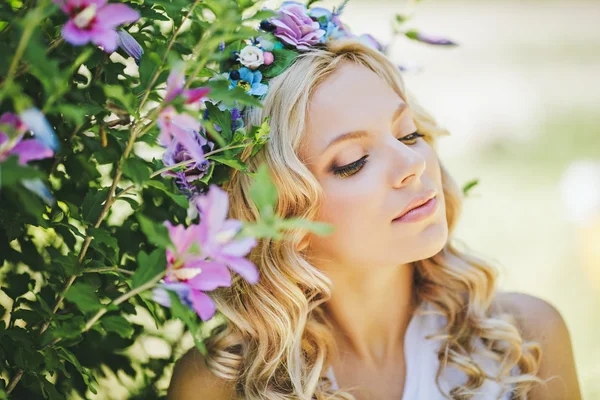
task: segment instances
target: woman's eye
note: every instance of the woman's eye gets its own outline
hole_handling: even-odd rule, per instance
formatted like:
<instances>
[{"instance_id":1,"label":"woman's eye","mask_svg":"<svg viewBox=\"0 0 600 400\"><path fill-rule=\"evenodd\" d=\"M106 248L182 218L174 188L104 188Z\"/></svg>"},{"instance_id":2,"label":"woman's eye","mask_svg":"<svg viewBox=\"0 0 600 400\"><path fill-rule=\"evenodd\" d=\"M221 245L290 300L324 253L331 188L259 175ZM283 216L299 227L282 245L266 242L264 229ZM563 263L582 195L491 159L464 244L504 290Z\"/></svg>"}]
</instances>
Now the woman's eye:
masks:
<instances>
[{"instance_id":1,"label":"woman's eye","mask_svg":"<svg viewBox=\"0 0 600 400\"><path fill-rule=\"evenodd\" d=\"M408 135L398 139L398 140L403 141L410 141L413 142L409 144L414 144L417 139L424 136L423 134L418 133L418 131L416 131Z\"/></svg>"},{"instance_id":2,"label":"woman's eye","mask_svg":"<svg viewBox=\"0 0 600 400\"><path fill-rule=\"evenodd\" d=\"M369 156L367 155L356 161L341 167L337 167L332 168L333 174L339 176L343 178L348 177L355 174L366 164L366 160ZM417 139L425 135L418 133L418 130L408 135L398 139L398 140L403 141L408 141L410 145L416 144Z\"/></svg>"},{"instance_id":3,"label":"woman's eye","mask_svg":"<svg viewBox=\"0 0 600 400\"><path fill-rule=\"evenodd\" d=\"M356 161L341 167L332 168L332 173L343 178L353 175L357 172L363 167L369 155L365 155L360 159Z\"/></svg>"}]
</instances>

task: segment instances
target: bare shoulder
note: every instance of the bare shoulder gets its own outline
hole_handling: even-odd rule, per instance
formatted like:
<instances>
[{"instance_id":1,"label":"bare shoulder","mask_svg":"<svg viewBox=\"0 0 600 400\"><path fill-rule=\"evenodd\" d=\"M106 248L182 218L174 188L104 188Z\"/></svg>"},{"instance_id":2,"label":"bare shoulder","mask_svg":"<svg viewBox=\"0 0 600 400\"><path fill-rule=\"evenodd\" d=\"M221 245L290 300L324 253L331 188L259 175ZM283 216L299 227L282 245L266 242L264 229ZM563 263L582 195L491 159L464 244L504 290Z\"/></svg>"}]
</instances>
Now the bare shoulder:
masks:
<instances>
[{"instance_id":1,"label":"bare shoulder","mask_svg":"<svg viewBox=\"0 0 600 400\"><path fill-rule=\"evenodd\" d=\"M575 364L570 333L563 317L556 307L547 301L535 296L516 292L499 292L496 297L494 304L497 308L514 316L517 322L517 327L525 341L534 341L539 343L542 349L542 357L538 376L548 382L543 385L537 385L529 394L528 399L567 399L580 400L581 396Z\"/></svg>"},{"instance_id":2,"label":"bare shoulder","mask_svg":"<svg viewBox=\"0 0 600 400\"><path fill-rule=\"evenodd\" d=\"M233 382L221 378L212 373L206 364L204 356L194 347L187 352L176 362L170 383L167 396L167 400L202 400L206 399L215 400L231 400L235 399L235 392Z\"/></svg>"}]
</instances>

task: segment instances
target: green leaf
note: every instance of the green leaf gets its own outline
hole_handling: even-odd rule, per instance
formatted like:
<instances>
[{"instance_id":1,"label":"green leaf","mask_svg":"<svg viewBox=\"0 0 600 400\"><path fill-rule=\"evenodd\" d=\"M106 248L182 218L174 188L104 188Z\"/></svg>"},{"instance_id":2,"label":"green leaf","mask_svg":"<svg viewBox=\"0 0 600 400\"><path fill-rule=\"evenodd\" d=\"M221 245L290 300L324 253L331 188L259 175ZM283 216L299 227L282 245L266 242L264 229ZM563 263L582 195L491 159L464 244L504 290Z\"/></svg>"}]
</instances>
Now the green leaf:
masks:
<instances>
[{"instance_id":1,"label":"green leaf","mask_svg":"<svg viewBox=\"0 0 600 400\"><path fill-rule=\"evenodd\" d=\"M166 255L164 249L155 249L152 253L148 254L143 251L139 252L137 257L138 267L132 278L132 289L140 286L147 282L165 270L166 266Z\"/></svg>"},{"instance_id":2,"label":"green leaf","mask_svg":"<svg viewBox=\"0 0 600 400\"><path fill-rule=\"evenodd\" d=\"M5 187L13 186L20 182L23 179L44 178L44 174L40 171L32 167L25 165L23 166L18 163L18 157L15 155L10 155L4 162L0 162L0 188Z\"/></svg>"},{"instance_id":3,"label":"green leaf","mask_svg":"<svg viewBox=\"0 0 600 400\"><path fill-rule=\"evenodd\" d=\"M142 214L138 213L137 212L136 216L140 224L142 230L146 236L149 241L160 248L164 249L171 245L168 230L166 226L155 222L150 219Z\"/></svg>"},{"instance_id":4,"label":"green leaf","mask_svg":"<svg viewBox=\"0 0 600 400\"><path fill-rule=\"evenodd\" d=\"M96 379L92 373L89 369L82 366L75 355L68 350L61 347L58 352L59 357L71 363L77 370L81 375L87 387L95 394L97 393L96 389L93 384L98 383Z\"/></svg>"},{"instance_id":5,"label":"green leaf","mask_svg":"<svg viewBox=\"0 0 600 400\"><path fill-rule=\"evenodd\" d=\"M252 200L256 205L260 213L262 218L271 219L274 214L274 209L278 195L276 186L273 183L271 179L268 167L266 163L262 163L255 174L251 174L255 179L250 188L250 196Z\"/></svg>"},{"instance_id":6,"label":"green leaf","mask_svg":"<svg viewBox=\"0 0 600 400\"><path fill-rule=\"evenodd\" d=\"M263 73L263 77L267 78L271 78L281 74L286 69L290 66L297 56L298 54L297 52L292 50L286 49L274 49L272 52L274 56L274 62L270 66L270 68L266 69Z\"/></svg>"},{"instance_id":7,"label":"green leaf","mask_svg":"<svg viewBox=\"0 0 600 400\"><path fill-rule=\"evenodd\" d=\"M66 398L60 394L56 389L55 385L48 381L47 377L45 377L39 380L41 389L43 394L45 398L52 400L63 400Z\"/></svg>"},{"instance_id":8,"label":"green leaf","mask_svg":"<svg viewBox=\"0 0 600 400\"><path fill-rule=\"evenodd\" d=\"M106 97L112 100L119 106L120 106L131 114L134 114L135 110L135 106L134 105L136 100L134 95L130 92L126 92L122 86L112 85L104 85L104 90Z\"/></svg>"},{"instance_id":9,"label":"green leaf","mask_svg":"<svg viewBox=\"0 0 600 400\"><path fill-rule=\"evenodd\" d=\"M233 158L218 154L213 154L215 155L207 156L206 159L207 159L216 161L220 163L236 169L242 171L246 171L247 169L247 165L243 162L237 158Z\"/></svg>"},{"instance_id":10,"label":"green leaf","mask_svg":"<svg viewBox=\"0 0 600 400\"><path fill-rule=\"evenodd\" d=\"M63 255L56 257L52 259L51 264L53 270L59 273L64 276L76 275L81 272L81 267L76 256L70 253L67 255Z\"/></svg>"},{"instance_id":11,"label":"green leaf","mask_svg":"<svg viewBox=\"0 0 600 400\"><path fill-rule=\"evenodd\" d=\"M288 218L290 219L281 220L277 222L278 227L285 229L305 229L310 231L320 236L326 236L331 234L335 231L335 227L332 225L327 223L316 221L311 221L306 219L298 218Z\"/></svg>"},{"instance_id":12,"label":"green leaf","mask_svg":"<svg viewBox=\"0 0 600 400\"><path fill-rule=\"evenodd\" d=\"M178 295L174 292L170 290L167 290L170 300L171 306L171 310L173 317L177 318L184 322L187 327L193 332L198 328L197 319L198 317L196 313L187 306L182 303Z\"/></svg>"},{"instance_id":13,"label":"green leaf","mask_svg":"<svg viewBox=\"0 0 600 400\"><path fill-rule=\"evenodd\" d=\"M151 90L148 87L152 78L158 69L161 62L160 56L154 52L149 52L143 56L141 60L139 69L141 86L146 89ZM163 14L155 13L161 15Z\"/></svg>"},{"instance_id":14,"label":"green leaf","mask_svg":"<svg viewBox=\"0 0 600 400\"><path fill-rule=\"evenodd\" d=\"M104 307L103 306L95 292L92 286L86 283L80 282L75 282L68 290L65 296L66 299L74 303L84 312L91 312L96 311Z\"/></svg>"},{"instance_id":15,"label":"green leaf","mask_svg":"<svg viewBox=\"0 0 600 400\"><path fill-rule=\"evenodd\" d=\"M146 162L136 157L131 157L126 159L123 165L123 173L135 183L140 184L149 179L151 173L151 169L146 163Z\"/></svg>"},{"instance_id":16,"label":"green leaf","mask_svg":"<svg viewBox=\"0 0 600 400\"><path fill-rule=\"evenodd\" d=\"M478 179L474 179L474 180L469 181L464 185L462 190L464 195L467 196L468 192L474 187L479 184L479 180Z\"/></svg>"},{"instance_id":17,"label":"green leaf","mask_svg":"<svg viewBox=\"0 0 600 400\"><path fill-rule=\"evenodd\" d=\"M87 229L88 236L89 234L94 238L91 243L91 247L98 251L101 254L105 256L109 263L109 264L113 265L118 263L119 246L116 237L112 236L108 230L104 229L100 229L91 227Z\"/></svg>"},{"instance_id":18,"label":"green leaf","mask_svg":"<svg viewBox=\"0 0 600 400\"><path fill-rule=\"evenodd\" d=\"M66 119L70 120L77 125L82 125L85 120L86 114L84 109L78 106L70 104L60 104L55 107L50 113L59 113L63 114Z\"/></svg>"},{"instance_id":19,"label":"green leaf","mask_svg":"<svg viewBox=\"0 0 600 400\"><path fill-rule=\"evenodd\" d=\"M100 215L103 205L103 204L106 199L109 192L109 187L98 189L90 189L86 195L81 206L83 220L94 225Z\"/></svg>"},{"instance_id":20,"label":"green leaf","mask_svg":"<svg viewBox=\"0 0 600 400\"><path fill-rule=\"evenodd\" d=\"M189 203L185 195L174 194L167 188L163 182L156 180L149 180L143 183L148 186L153 187L163 192L167 195L177 204L181 207L188 209Z\"/></svg>"},{"instance_id":21,"label":"green leaf","mask_svg":"<svg viewBox=\"0 0 600 400\"><path fill-rule=\"evenodd\" d=\"M204 86L211 88L210 97L212 101L221 102L226 106L232 108L236 106L247 105L262 107L262 103L259 99L252 95L249 95L242 87L237 86L229 90L230 81L227 79L215 79L205 83Z\"/></svg>"},{"instance_id":22,"label":"green leaf","mask_svg":"<svg viewBox=\"0 0 600 400\"><path fill-rule=\"evenodd\" d=\"M205 102L208 111L209 119L218 125L221 129L221 136L228 142L230 142L232 138L231 121L232 121L231 110L225 110L223 111L213 104L209 102Z\"/></svg>"},{"instance_id":23,"label":"green leaf","mask_svg":"<svg viewBox=\"0 0 600 400\"><path fill-rule=\"evenodd\" d=\"M124 338L131 338L134 332L134 329L130 322L122 316L118 315L108 316L101 319L100 322L106 331L111 332L115 332L120 336Z\"/></svg>"}]
</instances>

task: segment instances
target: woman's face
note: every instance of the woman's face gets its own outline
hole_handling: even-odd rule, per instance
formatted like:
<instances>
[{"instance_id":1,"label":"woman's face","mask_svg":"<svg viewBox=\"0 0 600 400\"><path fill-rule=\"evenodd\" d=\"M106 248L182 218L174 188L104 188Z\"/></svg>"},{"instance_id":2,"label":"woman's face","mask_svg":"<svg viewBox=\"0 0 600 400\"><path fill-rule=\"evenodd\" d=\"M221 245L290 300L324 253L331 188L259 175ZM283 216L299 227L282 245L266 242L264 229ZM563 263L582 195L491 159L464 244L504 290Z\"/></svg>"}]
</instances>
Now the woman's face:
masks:
<instances>
[{"instance_id":1,"label":"woman's face","mask_svg":"<svg viewBox=\"0 0 600 400\"><path fill-rule=\"evenodd\" d=\"M402 99L385 81L366 67L346 62L321 84L312 96L307 122L307 129L299 155L321 184L325 195L324 201L319 210L319 220L333 224L337 231L328 236L310 235L309 253L321 260L364 268L379 266L394 266L427 258L438 253L447 241L448 229L445 217L445 205L442 187L440 166L435 152L423 138L411 135L417 130L410 110ZM393 221L412 201L435 192L437 204L434 211L416 221ZM341 134L361 131L362 136L330 143Z\"/></svg>"}]
</instances>

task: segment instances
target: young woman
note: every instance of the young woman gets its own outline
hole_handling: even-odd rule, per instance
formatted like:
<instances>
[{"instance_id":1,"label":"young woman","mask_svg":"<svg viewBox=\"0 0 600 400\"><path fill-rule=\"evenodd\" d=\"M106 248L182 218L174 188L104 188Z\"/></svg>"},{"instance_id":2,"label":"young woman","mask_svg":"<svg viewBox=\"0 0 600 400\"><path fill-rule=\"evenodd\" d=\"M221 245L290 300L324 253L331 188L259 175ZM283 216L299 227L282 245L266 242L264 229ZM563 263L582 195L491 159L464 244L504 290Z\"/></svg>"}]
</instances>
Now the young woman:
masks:
<instances>
[{"instance_id":1,"label":"young woman","mask_svg":"<svg viewBox=\"0 0 600 400\"><path fill-rule=\"evenodd\" d=\"M169 390L168 399L443 399L581 399L568 330L556 309L545 301L525 294L496 292L496 271L484 261L456 249L452 236L463 203L462 192L434 152L437 138L446 134L406 91L397 67L383 54L353 39L329 41L327 46L302 53L286 71L272 79L262 108L253 108L245 116L246 125L257 125L270 116L271 137L265 148L247 161L251 171L262 162L268 163L279 192L276 212L283 217L300 217L332 224L336 229L332 236L318 236L299 231L292 241L276 242L262 240L249 256L262 274L258 283L251 286L241 279L210 294L228 321L207 339L208 357L192 349L177 362ZM250 177L235 173L226 188L230 196L230 218L251 221L259 214L248 202Z\"/></svg>"}]
</instances>

